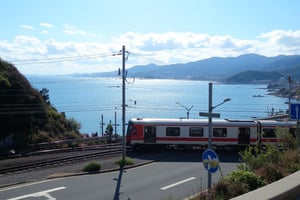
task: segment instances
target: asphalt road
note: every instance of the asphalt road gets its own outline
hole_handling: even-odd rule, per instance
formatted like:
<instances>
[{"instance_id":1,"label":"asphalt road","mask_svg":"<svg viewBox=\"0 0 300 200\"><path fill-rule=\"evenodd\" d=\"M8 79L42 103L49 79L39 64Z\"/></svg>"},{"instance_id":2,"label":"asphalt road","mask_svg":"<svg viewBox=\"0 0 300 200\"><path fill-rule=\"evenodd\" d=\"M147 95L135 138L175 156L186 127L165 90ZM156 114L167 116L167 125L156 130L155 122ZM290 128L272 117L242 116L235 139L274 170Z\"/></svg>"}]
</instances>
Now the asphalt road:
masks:
<instances>
[{"instance_id":1,"label":"asphalt road","mask_svg":"<svg viewBox=\"0 0 300 200\"><path fill-rule=\"evenodd\" d=\"M160 158L156 162L136 168L122 170L114 172L62 178L4 188L0 189L0 198L12 200L28 200L32 199L39 200L69 199L76 200L93 200L97 199L106 200L114 199L123 200L152 200L183 199L198 192L207 188L207 172L201 161L201 153L181 152ZM235 169L238 163L236 155L226 154L219 155L221 161L220 165L222 173L226 174ZM220 170L212 175L212 183L217 182L221 175Z\"/></svg>"}]
</instances>

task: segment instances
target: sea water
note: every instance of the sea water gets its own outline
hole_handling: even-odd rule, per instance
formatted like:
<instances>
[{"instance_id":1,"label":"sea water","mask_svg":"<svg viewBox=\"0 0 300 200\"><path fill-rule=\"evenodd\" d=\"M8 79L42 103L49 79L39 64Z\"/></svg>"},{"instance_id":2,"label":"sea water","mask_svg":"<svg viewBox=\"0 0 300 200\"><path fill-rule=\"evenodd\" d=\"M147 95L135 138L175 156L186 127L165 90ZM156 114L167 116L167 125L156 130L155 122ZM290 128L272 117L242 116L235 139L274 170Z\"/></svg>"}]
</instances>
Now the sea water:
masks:
<instances>
[{"instance_id":1,"label":"sea water","mask_svg":"<svg viewBox=\"0 0 300 200\"><path fill-rule=\"evenodd\" d=\"M121 126L122 120L122 79L118 77L114 78L96 78L65 76L28 76L27 77L33 87L39 90L46 87L49 91L50 103L60 112L64 112L68 118L72 118L81 124L80 132L89 134L96 133L102 134L102 129L101 124L105 128L108 123L112 123L115 128L114 133L121 134L122 130ZM131 118L143 117L158 118L204 118L199 116L199 112L208 112L209 82L205 81L177 80L153 79L130 79L126 81L125 88L126 122ZM269 95L266 89L267 85L259 84L231 84L213 83L212 98L213 106L217 105L225 99L230 98L231 100L217 107L212 112L221 114L221 118L236 119L250 119L264 117L276 112L285 112L288 107L286 103L288 99ZM261 97L253 97L259 95Z\"/></svg>"}]
</instances>

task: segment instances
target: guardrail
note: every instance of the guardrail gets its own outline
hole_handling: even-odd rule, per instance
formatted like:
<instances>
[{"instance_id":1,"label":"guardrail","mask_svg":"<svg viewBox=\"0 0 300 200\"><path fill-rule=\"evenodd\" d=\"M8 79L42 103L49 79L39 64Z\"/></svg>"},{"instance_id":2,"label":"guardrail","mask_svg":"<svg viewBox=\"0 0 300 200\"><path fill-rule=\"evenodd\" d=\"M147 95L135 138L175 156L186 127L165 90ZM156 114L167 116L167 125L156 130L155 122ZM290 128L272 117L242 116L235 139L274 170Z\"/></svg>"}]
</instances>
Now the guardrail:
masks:
<instances>
[{"instance_id":1,"label":"guardrail","mask_svg":"<svg viewBox=\"0 0 300 200\"><path fill-rule=\"evenodd\" d=\"M255 200L262 200L266 199L279 200L300 200L300 171L297 172L292 174L273 183L250 192L234 198L231 200L244 200L248 199Z\"/></svg>"}]
</instances>

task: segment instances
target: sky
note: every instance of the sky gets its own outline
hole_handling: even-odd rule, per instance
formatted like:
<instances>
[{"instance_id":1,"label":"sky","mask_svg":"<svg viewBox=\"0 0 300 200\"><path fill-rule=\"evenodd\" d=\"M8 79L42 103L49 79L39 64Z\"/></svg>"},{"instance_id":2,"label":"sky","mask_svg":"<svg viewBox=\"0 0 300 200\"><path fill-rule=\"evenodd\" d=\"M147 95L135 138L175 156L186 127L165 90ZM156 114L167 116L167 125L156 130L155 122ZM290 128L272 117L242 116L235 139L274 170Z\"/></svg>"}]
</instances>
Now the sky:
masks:
<instances>
[{"instance_id":1,"label":"sky","mask_svg":"<svg viewBox=\"0 0 300 200\"><path fill-rule=\"evenodd\" d=\"M62 0L58 1L48 0L1 0L0 37L0 59L13 63L22 74L43 74L48 75L116 71L122 67L122 56L118 55L123 45L129 53L125 68L152 63L159 65L165 65L177 63L185 63L213 57L235 57L243 54L254 53L266 56L289 55L300 55L300 1L296 0L113 0Z\"/></svg>"}]
</instances>

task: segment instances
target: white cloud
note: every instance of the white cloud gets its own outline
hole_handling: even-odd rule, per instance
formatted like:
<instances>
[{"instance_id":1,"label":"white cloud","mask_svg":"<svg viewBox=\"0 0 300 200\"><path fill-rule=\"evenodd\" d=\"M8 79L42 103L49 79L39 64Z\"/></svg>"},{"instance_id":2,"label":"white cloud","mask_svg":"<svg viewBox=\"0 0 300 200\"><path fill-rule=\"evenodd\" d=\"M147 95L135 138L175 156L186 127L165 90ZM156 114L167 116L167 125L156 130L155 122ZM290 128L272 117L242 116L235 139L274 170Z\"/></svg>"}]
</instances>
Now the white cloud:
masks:
<instances>
[{"instance_id":1,"label":"white cloud","mask_svg":"<svg viewBox=\"0 0 300 200\"><path fill-rule=\"evenodd\" d=\"M260 35L252 40L239 39L228 35L212 35L189 32L177 33L173 32L161 33L151 33L145 34L129 32L114 38L109 42L87 42L77 41L67 42L51 38L43 40L36 37L22 36L17 36L11 41L0 41L0 54L2 58L15 63L18 68L24 73L72 73L108 71L114 71L121 66L121 56L112 56L112 53L120 52L122 45L126 45L126 49L130 51L129 59L126 64L127 67L151 63L162 64L185 63L211 57L219 57L236 56L248 53L255 53L268 56L300 54L300 31L293 31L275 30ZM87 35L92 34L88 31L80 30L73 26L65 25L65 31L69 34L76 34ZM18 60L30 60L34 63L34 59L47 62L33 65L24 63L18 64ZM65 59L56 60L60 57ZM50 60L56 62L48 62Z\"/></svg>"},{"instance_id":2,"label":"white cloud","mask_svg":"<svg viewBox=\"0 0 300 200\"><path fill-rule=\"evenodd\" d=\"M21 25L20 27L24 29L30 30L34 30L35 28L33 26L29 25Z\"/></svg>"},{"instance_id":3,"label":"white cloud","mask_svg":"<svg viewBox=\"0 0 300 200\"><path fill-rule=\"evenodd\" d=\"M87 31L79 29L76 27L71 25L65 24L64 27L64 32L69 35L77 35L92 36L94 37L96 35L90 31Z\"/></svg>"},{"instance_id":4,"label":"white cloud","mask_svg":"<svg viewBox=\"0 0 300 200\"><path fill-rule=\"evenodd\" d=\"M45 28L54 28L54 25L47 23L40 23L39 25Z\"/></svg>"},{"instance_id":5,"label":"white cloud","mask_svg":"<svg viewBox=\"0 0 300 200\"><path fill-rule=\"evenodd\" d=\"M49 31L45 30L42 30L41 33L47 35L49 34Z\"/></svg>"},{"instance_id":6,"label":"white cloud","mask_svg":"<svg viewBox=\"0 0 300 200\"><path fill-rule=\"evenodd\" d=\"M277 51L281 51L283 55L284 54L299 54L300 52L300 30L295 31L287 30L289 31L281 30L275 30L270 32L261 34L260 38L264 39L268 45Z\"/></svg>"}]
</instances>

